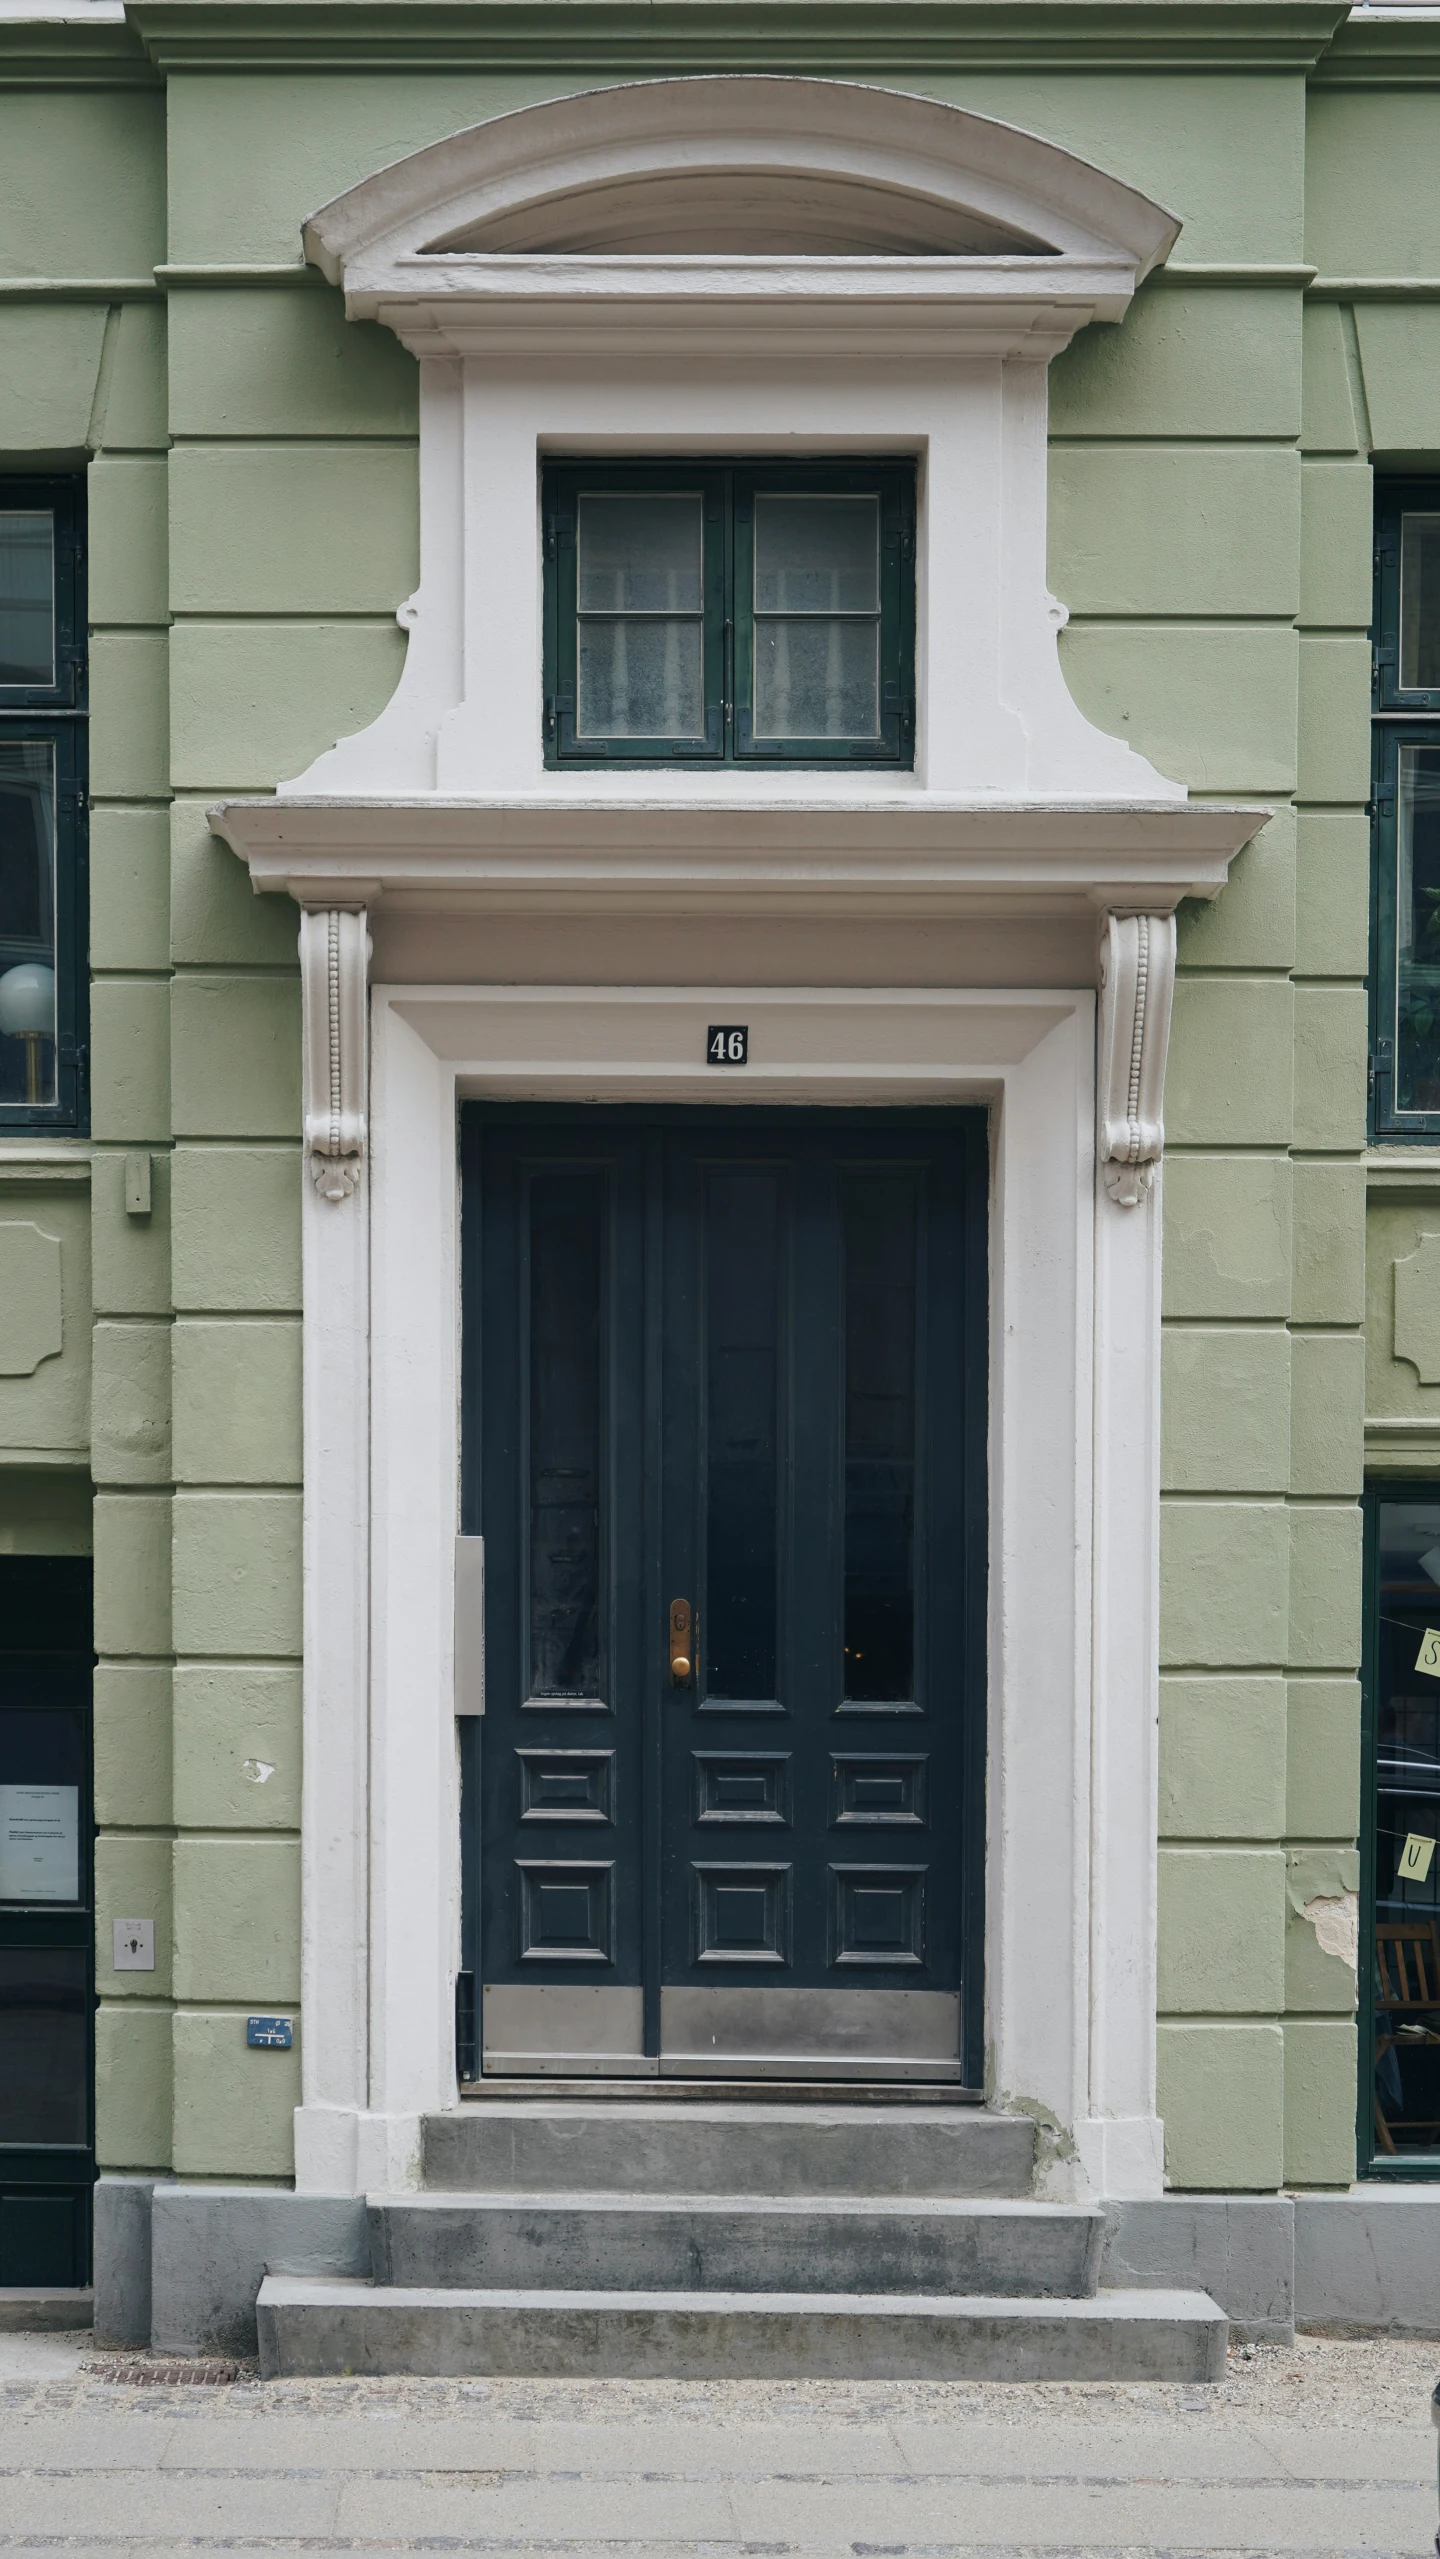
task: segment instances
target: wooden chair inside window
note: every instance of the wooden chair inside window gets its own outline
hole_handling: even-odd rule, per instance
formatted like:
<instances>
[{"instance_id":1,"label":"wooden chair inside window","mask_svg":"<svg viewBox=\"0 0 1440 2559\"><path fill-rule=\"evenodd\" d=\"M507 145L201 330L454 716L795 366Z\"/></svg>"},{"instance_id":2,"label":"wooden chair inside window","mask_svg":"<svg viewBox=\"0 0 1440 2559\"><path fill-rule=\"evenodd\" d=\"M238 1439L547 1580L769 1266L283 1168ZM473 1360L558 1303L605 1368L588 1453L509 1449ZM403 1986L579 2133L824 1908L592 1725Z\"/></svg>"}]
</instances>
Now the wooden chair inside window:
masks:
<instances>
[{"instance_id":1,"label":"wooden chair inside window","mask_svg":"<svg viewBox=\"0 0 1440 2559\"><path fill-rule=\"evenodd\" d=\"M1440 2047L1440 1927L1433 1918L1406 1921L1378 1920L1375 1931L1377 2064L1392 2047L1411 2048L1418 2044ZM1395 2130L1440 2135L1440 2116L1409 2119L1384 2117L1377 2092L1373 2101L1377 2145L1384 2155L1396 2155Z\"/></svg>"}]
</instances>

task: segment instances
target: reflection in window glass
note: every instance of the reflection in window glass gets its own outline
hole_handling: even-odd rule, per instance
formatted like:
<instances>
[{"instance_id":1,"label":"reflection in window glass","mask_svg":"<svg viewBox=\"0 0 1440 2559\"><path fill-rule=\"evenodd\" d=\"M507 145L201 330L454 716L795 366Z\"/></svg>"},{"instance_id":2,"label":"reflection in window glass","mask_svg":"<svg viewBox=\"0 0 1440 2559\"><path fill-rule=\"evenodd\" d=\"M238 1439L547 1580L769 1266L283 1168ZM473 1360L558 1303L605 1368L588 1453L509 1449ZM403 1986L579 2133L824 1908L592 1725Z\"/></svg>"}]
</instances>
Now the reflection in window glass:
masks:
<instances>
[{"instance_id":1,"label":"reflection in window glass","mask_svg":"<svg viewBox=\"0 0 1440 2559\"><path fill-rule=\"evenodd\" d=\"M1401 690L1440 690L1440 514L1406 514L1401 519L1400 570L1400 650L1399 683Z\"/></svg>"},{"instance_id":2,"label":"reflection in window glass","mask_svg":"<svg viewBox=\"0 0 1440 2559\"><path fill-rule=\"evenodd\" d=\"M879 605L879 504L877 496L756 494L755 501L755 605L758 612L834 613L874 613Z\"/></svg>"},{"instance_id":3,"label":"reflection in window glass","mask_svg":"<svg viewBox=\"0 0 1440 2559\"><path fill-rule=\"evenodd\" d=\"M754 731L756 738L874 738L879 735L880 509L878 496L859 495L817 496L757 493L754 503L755 700Z\"/></svg>"},{"instance_id":4,"label":"reflection in window glass","mask_svg":"<svg viewBox=\"0 0 1440 2559\"><path fill-rule=\"evenodd\" d=\"M600 1691L600 1562L602 1177L593 1172L536 1174L530 1188L530 1354L529 1405L530 1539L530 1692L533 1696L598 1698Z\"/></svg>"},{"instance_id":5,"label":"reflection in window glass","mask_svg":"<svg viewBox=\"0 0 1440 2559\"><path fill-rule=\"evenodd\" d=\"M1379 1503L1374 1880L1374 2142L1377 2159L1440 2148L1440 1795L1440 1630L1440 1584L1440 1500L1389 1500Z\"/></svg>"},{"instance_id":6,"label":"reflection in window glass","mask_svg":"<svg viewBox=\"0 0 1440 2559\"><path fill-rule=\"evenodd\" d=\"M55 1101L56 899L54 747L47 741L0 741L0 1103L42 1104Z\"/></svg>"},{"instance_id":7,"label":"reflection in window glass","mask_svg":"<svg viewBox=\"0 0 1440 2559\"><path fill-rule=\"evenodd\" d=\"M0 2144L84 2144L87 2140L87 1955L82 1948L0 1948Z\"/></svg>"},{"instance_id":8,"label":"reflection in window glass","mask_svg":"<svg viewBox=\"0 0 1440 2559\"><path fill-rule=\"evenodd\" d=\"M50 687L55 682L54 519L49 510L0 510L0 686Z\"/></svg>"},{"instance_id":9,"label":"reflection in window glass","mask_svg":"<svg viewBox=\"0 0 1440 2559\"><path fill-rule=\"evenodd\" d=\"M1440 1111L1440 749L1404 745L1399 749L1396 803L1396 973L1395 1098L1397 1111Z\"/></svg>"},{"instance_id":10,"label":"reflection in window glass","mask_svg":"<svg viewBox=\"0 0 1440 2559\"><path fill-rule=\"evenodd\" d=\"M916 1482L916 1190L908 1173L852 1174L844 1184L845 1500L844 1623L845 1697L857 1701L908 1701L914 1697L914 1530Z\"/></svg>"},{"instance_id":11,"label":"reflection in window glass","mask_svg":"<svg viewBox=\"0 0 1440 2559\"><path fill-rule=\"evenodd\" d=\"M779 1439L779 1185L775 1174L740 1171L712 1174L708 1183L706 1293L707 1385L705 1648L707 1692L713 1697L766 1701L775 1698Z\"/></svg>"},{"instance_id":12,"label":"reflection in window glass","mask_svg":"<svg viewBox=\"0 0 1440 2559\"><path fill-rule=\"evenodd\" d=\"M699 492L585 491L579 499L577 535L578 677L577 728L584 738L703 738L703 502Z\"/></svg>"}]
</instances>

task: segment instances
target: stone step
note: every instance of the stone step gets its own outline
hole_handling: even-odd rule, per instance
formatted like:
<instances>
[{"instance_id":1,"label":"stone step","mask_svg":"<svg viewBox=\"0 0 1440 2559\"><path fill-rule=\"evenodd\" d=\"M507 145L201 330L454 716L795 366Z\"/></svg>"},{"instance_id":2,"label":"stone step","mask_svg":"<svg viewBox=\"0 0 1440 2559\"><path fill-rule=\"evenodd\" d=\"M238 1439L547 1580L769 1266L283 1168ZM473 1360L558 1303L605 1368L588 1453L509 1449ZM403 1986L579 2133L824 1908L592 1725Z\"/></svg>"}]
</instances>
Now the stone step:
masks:
<instances>
[{"instance_id":1,"label":"stone step","mask_svg":"<svg viewBox=\"0 0 1440 2559\"><path fill-rule=\"evenodd\" d=\"M73 2332L93 2326L93 2291L91 2287L38 2287L0 2286L0 2333L32 2331Z\"/></svg>"},{"instance_id":2,"label":"stone step","mask_svg":"<svg viewBox=\"0 0 1440 2559\"><path fill-rule=\"evenodd\" d=\"M1031 2191L1035 2131L1029 2119L952 2106L608 2103L490 2100L424 2119L422 2180L428 2190L540 2193L923 2197L1022 2197Z\"/></svg>"},{"instance_id":3,"label":"stone step","mask_svg":"<svg viewBox=\"0 0 1440 2559\"><path fill-rule=\"evenodd\" d=\"M1083 2301L901 2295L483 2290L369 2285L348 2279L271 2275L261 2285L257 2307L262 2372L268 2378L339 2374L698 2378L733 2377L1202 2382L1223 2376L1228 2331L1224 2312L1203 2292L1107 2291Z\"/></svg>"},{"instance_id":4,"label":"stone step","mask_svg":"<svg viewBox=\"0 0 1440 2559\"><path fill-rule=\"evenodd\" d=\"M372 2263L377 2282L407 2286L645 2292L945 2294L1085 2297L1095 2292L1105 2221L1096 2209L1013 2200L920 2197L890 2198L579 2194L385 2196L370 2199Z\"/></svg>"}]
</instances>

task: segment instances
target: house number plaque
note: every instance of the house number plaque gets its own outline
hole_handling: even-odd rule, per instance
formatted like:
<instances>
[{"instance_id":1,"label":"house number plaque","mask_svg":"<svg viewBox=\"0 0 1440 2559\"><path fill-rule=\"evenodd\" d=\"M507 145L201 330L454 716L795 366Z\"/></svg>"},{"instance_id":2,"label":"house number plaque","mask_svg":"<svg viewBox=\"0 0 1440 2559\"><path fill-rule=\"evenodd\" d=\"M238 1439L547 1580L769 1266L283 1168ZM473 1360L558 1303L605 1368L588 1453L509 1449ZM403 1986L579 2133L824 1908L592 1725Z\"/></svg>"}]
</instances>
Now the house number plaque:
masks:
<instances>
[{"instance_id":1,"label":"house number plaque","mask_svg":"<svg viewBox=\"0 0 1440 2559\"><path fill-rule=\"evenodd\" d=\"M708 1063L717 1066L745 1066L748 1062L748 1025L731 1026L713 1025L706 1030L706 1058Z\"/></svg>"}]
</instances>

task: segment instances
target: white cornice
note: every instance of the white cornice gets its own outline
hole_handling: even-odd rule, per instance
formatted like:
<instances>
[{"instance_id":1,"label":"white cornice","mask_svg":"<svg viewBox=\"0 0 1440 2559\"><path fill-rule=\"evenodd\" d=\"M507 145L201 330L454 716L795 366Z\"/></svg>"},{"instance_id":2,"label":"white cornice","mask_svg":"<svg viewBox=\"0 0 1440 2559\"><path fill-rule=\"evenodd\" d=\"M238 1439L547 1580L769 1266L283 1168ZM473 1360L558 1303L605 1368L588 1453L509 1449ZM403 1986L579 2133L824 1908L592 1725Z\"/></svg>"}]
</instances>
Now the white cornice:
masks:
<instances>
[{"instance_id":1,"label":"white cornice","mask_svg":"<svg viewBox=\"0 0 1440 2559\"><path fill-rule=\"evenodd\" d=\"M976 258L675 258L455 257L398 260L375 291L346 292L349 316L379 319L416 355L545 352L560 342L567 357L614 352L641 356L691 348L711 361L742 356L841 358L864 353L893 358L1026 356L1048 362L1089 320L1120 318L1133 292L1134 268L1097 259Z\"/></svg>"},{"instance_id":2,"label":"white cornice","mask_svg":"<svg viewBox=\"0 0 1440 2559\"><path fill-rule=\"evenodd\" d=\"M1166 913L1186 896L1213 897L1224 885L1232 858L1266 820L1266 809L1219 803L879 801L816 800L804 805L687 801L640 806L542 797L496 801L417 798L245 799L212 806L209 825L247 864L256 890L286 892L306 906L393 906L513 913L939 916L958 912L1029 915L1112 907Z\"/></svg>"}]
</instances>

